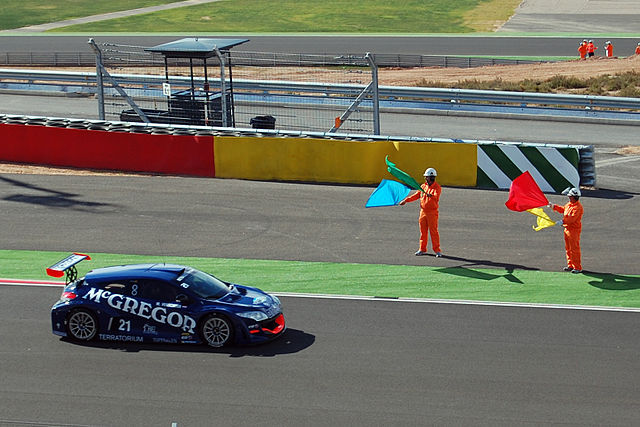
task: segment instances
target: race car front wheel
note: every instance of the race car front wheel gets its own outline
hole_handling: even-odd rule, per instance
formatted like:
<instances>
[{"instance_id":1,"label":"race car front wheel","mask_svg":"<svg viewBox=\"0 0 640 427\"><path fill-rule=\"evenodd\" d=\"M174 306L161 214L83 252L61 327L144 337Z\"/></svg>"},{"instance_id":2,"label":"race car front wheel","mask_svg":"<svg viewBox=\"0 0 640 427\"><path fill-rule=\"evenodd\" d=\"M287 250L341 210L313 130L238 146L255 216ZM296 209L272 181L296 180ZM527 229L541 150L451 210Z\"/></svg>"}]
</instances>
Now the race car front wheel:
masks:
<instances>
[{"instance_id":1,"label":"race car front wheel","mask_svg":"<svg viewBox=\"0 0 640 427\"><path fill-rule=\"evenodd\" d=\"M67 331L70 337L79 341L90 341L97 335L98 329L98 323L95 314L85 309L79 309L72 311L67 320Z\"/></svg>"},{"instance_id":2,"label":"race car front wheel","mask_svg":"<svg viewBox=\"0 0 640 427\"><path fill-rule=\"evenodd\" d=\"M233 329L229 320L221 316L215 315L210 315L202 322L201 329L201 334L204 341L211 347L222 347L229 343L233 335Z\"/></svg>"}]
</instances>

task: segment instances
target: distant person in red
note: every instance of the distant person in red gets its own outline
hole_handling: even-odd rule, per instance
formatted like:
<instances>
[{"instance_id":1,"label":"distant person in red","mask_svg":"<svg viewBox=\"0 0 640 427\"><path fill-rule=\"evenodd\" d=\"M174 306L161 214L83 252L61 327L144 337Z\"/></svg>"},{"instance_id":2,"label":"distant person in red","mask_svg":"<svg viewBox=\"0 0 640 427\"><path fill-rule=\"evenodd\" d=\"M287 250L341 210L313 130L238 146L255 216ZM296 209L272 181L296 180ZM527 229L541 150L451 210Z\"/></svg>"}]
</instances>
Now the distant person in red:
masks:
<instances>
[{"instance_id":1,"label":"distant person in red","mask_svg":"<svg viewBox=\"0 0 640 427\"><path fill-rule=\"evenodd\" d=\"M586 41L585 43L583 40L583 42L579 44L578 50L580 57L580 59L586 59L587 53Z\"/></svg>"},{"instance_id":2,"label":"distant person in red","mask_svg":"<svg viewBox=\"0 0 640 427\"><path fill-rule=\"evenodd\" d=\"M588 57L593 57L595 54L595 50L599 49L594 45L593 40L589 40L587 44L587 53Z\"/></svg>"},{"instance_id":3,"label":"distant person in red","mask_svg":"<svg viewBox=\"0 0 640 427\"><path fill-rule=\"evenodd\" d=\"M640 55L640 43L638 43L636 49L635 48L635 53L636 55Z\"/></svg>"},{"instance_id":4,"label":"distant person in red","mask_svg":"<svg viewBox=\"0 0 640 427\"><path fill-rule=\"evenodd\" d=\"M606 57L608 58L612 58L613 56L613 46L611 42L609 41L607 41L604 46L606 53Z\"/></svg>"}]
</instances>

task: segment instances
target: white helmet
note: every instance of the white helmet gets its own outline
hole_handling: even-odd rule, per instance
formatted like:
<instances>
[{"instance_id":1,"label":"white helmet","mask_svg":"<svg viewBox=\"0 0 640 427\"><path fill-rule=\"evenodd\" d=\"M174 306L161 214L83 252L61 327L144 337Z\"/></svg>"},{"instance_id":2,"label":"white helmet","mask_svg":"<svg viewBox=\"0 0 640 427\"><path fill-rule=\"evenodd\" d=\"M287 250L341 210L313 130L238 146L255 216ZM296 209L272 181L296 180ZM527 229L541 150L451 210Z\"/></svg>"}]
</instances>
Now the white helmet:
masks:
<instances>
[{"instance_id":1,"label":"white helmet","mask_svg":"<svg viewBox=\"0 0 640 427\"><path fill-rule=\"evenodd\" d=\"M569 187L562 191L562 194L570 197L572 196L576 197L580 197L581 195L581 193L579 189L574 187Z\"/></svg>"},{"instance_id":2,"label":"white helmet","mask_svg":"<svg viewBox=\"0 0 640 427\"><path fill-rule=\"evenodd\" d=\"M433 177L437 176L437 173L435 169L433 168L429 168L425 170L424 175L426 177Z\"/></svg>"}]
</instances>

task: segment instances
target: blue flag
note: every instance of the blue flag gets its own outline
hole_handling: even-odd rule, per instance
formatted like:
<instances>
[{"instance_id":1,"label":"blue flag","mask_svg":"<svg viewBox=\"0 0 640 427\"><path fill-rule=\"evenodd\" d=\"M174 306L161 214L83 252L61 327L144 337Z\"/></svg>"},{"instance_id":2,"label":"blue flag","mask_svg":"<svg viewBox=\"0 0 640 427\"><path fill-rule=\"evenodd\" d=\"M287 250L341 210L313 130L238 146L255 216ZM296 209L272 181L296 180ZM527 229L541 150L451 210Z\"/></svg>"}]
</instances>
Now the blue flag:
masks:
<instances>
[{"instance_id":1,"label":"blue flag","mask_svg":"<svg viewBox=\"0 0 640 427\"><path fill-rule=\"evenodd\" d=\"M411 190L410 188L399 182L391 180L383 179L371 195L366 203L365 207L375 207L392 206L396 205L405 198L407 197Z\"/></svg>"}]
</instances>

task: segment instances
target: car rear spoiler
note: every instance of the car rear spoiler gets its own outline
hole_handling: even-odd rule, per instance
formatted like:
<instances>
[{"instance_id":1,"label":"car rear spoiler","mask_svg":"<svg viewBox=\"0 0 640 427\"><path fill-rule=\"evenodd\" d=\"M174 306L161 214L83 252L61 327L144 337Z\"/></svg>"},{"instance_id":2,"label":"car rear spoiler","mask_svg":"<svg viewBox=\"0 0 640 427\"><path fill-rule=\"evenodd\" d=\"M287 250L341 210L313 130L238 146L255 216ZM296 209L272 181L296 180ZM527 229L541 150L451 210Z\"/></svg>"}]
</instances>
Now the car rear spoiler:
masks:
<instances>
[{"instance_id":1,"label":"car rear spoiler","mask_svg":"<svg viewBox=\"0 0 640 427\"><path fill-rule=\"evenodd\" d=\"M66 272L66 283L70 283L77 279L77 271L75 265L84 260L91 260L91 257L89 255L77 253L74 253L59 261L50 267L46 269L47 275L54 277L62 277Z\"/></svg>"}]
</instances>

